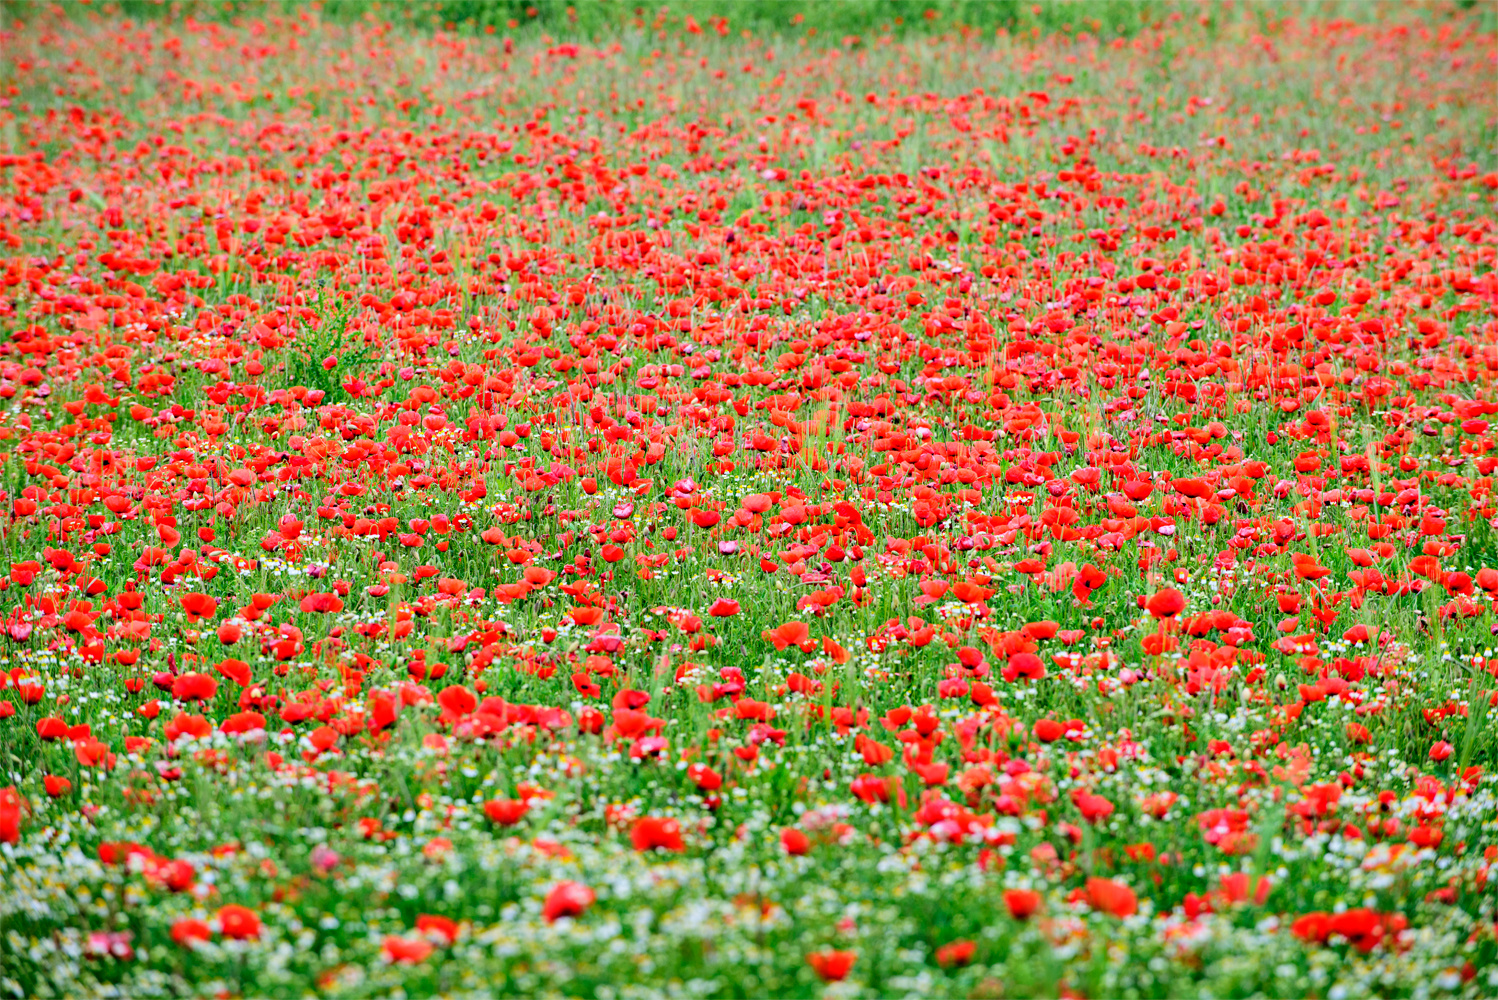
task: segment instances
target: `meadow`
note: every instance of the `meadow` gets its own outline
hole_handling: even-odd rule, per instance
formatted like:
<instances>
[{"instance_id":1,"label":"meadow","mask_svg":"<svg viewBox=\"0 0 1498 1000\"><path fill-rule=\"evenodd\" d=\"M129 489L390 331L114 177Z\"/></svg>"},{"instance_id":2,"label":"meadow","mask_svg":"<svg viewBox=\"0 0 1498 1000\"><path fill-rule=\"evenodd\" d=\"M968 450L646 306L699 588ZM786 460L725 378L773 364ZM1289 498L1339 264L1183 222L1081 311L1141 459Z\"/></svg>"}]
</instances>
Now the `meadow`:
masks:
<instances>
[{"instance_id":1,"label":"meadow","mask_svg":"<svg viewBox=\"0 0 1498 1000\"><path fill-rule=\"evenodd\" d=\"M332 4L0 7L0 996L1167 997L1477 997L1498 995L1498 497L1498 25L1488 4L985 5L855 6L807 5L809 21L763 5L446 5L436 17Z\"/></svg>"}]
</instances>

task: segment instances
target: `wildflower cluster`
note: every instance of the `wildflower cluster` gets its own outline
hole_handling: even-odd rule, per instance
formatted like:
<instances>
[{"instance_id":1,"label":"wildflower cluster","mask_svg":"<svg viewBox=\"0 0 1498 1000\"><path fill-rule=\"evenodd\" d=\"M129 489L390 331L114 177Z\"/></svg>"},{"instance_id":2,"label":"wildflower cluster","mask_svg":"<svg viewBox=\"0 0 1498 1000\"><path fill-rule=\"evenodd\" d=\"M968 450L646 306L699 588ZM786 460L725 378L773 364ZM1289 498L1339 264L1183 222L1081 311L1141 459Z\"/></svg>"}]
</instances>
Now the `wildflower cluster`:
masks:
<instances>
[{"instance_id":1,"label":"wildflower cluster","mask_svg":"<svg viewBox=\"0 0 1498 1000\"><path fill-rule=\"evenodd\" d=\"M39 9L0 33L0 886L0 995L809 995L1493 995L1498 989L1498 919L1490 881L1498 853L1498 503L1498 289L1493 77L1498 41L1477 13L1435 5L1335 22L1263 5L1160 20L1131 38L989 33L786 39L670 15L628 17L603 41L394 31L374 18L333 24L313 6L219 21Z\"/></svg>"}]
</instances>

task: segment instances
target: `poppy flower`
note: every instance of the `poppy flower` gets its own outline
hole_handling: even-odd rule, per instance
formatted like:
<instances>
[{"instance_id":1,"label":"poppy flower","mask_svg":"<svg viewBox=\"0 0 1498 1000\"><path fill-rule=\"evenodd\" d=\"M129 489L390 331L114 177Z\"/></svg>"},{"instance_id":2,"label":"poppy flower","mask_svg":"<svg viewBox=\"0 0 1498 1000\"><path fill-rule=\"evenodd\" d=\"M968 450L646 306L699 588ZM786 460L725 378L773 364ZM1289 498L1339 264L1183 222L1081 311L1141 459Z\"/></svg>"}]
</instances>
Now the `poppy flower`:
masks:
<instances>
[{"instance_id":1,"label":"poppy flower","mask_svg":"<svg viewBox=\"0 0 1498 1000\"><path fill-rule=\"evenodd\" d=\"M810 841L805 833L792 827L783 830L780 836L781 845L786 854L793 856L799 856L808 853L810 846Z\"/></svg>"},{"instance_id":2,"label":"poppy flower","mask_svg":"<svg viewBox=\"0 0 1498 1000\"><path fill-rule=\"evenodd\" d=\"M172 698L184 701L211 701L217 693L219 683L208 675L200 673L184 673L177 676L171 683Z\"/></svg>"},{"instance_id":3,"label":"poppy flower","mask_svg":"<svg viewBox=\"0 0 1498 1000\"><path fill-rule=\"evenodd\" d=\"M1080 813L1087 822L1095 824L1107 819L1114 811L1114 804L1104 796L1083 793L1075 796L1074 801Z\"/></svg>"},{"instance_id":4,"label":"poppy flower","mask_svg":"<svg viewBox=\"0 0 1498 1000\"><path fill-rule=\"evenodd\" d=\"M242 687L248 687L252 681L252 675L248 664L241 660L226 658L218 663L215 668L219 674L233 681Z\"/></svg>"},{"instance_id":5,"label":"poppy flower","mask_svg":"<svg viewBox=\"0 0 1498 1000\"><path fill-rule=\"evenodd\" d=\"M621 689L616 693L611 701L611 707L616 710L637 710L642 709L651 701L651 695L647 692L626 687Z\"/></svg>"},{"instance_id":6,"label":"poppy flower","mask_svg":"<svg viewBox=\"0 0 1498 1000\"><path fill-rule=\"evenodd\" d=\"M778 652L795 645L808 654L817 648L816 642L810 638L808 626L803 622L789 621L771 630L765 630L762 634L764 640L772 643Z\"/></svg>"},{"instance_id":7,"label":"poppy flower","mask_svg":"<svg viewBox=\"0 0 1498 1000\"><path fill-rule=\"evenodd\" d=\"M1040 719L1034 725L1033 730L1036 739L1043 743L1051 743L1061 738L1065 733L1065 726L1061 723L1051 719Z\"/></svg>"},{"instance_id":8,"label":"poppy flower","mask_svg":"<svg viewBox=\"0 0 1498 1000\"><path fill-rule=\"evenodd\" d=\"M0 788L0 843L13 844L19 842L21 821L27 805L14 786Z\"/></svg>"},{"instance_id":9,"label":"poppy flower","mask_svg":"<svg viewBox=\"0 0 1498 1000\"><path fill-rule=\"evenodd\" d=\"M92 768L96 767L105 770L112 770L115 763L115 754L111 752L107 744L92 738L76 739L73 745L74 756L80 766L87 768Z\"/></svg>"},{"instance_id":10,"label":"poppy flower","mask_svg":"<svg viewBox=\"0 0 1498 1000\"><path fill-rule=\"evenodd\" d=\"M1041 894L1032 890L1020 889L1006 889L1003 894L1004 902L1012 917L1018 920L1026 920L1039 910L1042 900Z\"/></svg>"},{"instance_id":11,"label":"poppy flower","mask_svg":"<svg viewBox=\"0 0 1498 1000\"><path fill-rule=\"evenodd\" d=\"M681 835L680 825L676 819L656 817L640 817L634 823L631 829L630 840L636 851L644 852L658 849L673 852L685 851L685 844Z\"/></svg>"},{"instance_id":12,"label":"poppy flower","mask_svg":"<svg viewBox=\"0 0 1498 1000\"><path fill-rule=\"evenodd\" d=\"M529 803L516 799L495 799L484 802L484 811L489 820L501 826L512 826L518 824L530 809Z\"/></svg>"},{"instance_id":13,"label":"poppy flower","mask_svg":"<svg viewBox=\"0 0 1498 1000\"><path fill-rule=\"evenodd\" d=\"M223 907L218 911L217 916L221 934L226 938L234 940L253 940L259 937L261 926L260 918L252 909L236 904L232 904Z\"/></svg>"},{"instance_id":14,"label":"poppy flower","mask_svg":"<svg viewBox=\"0 0 1498 1000\"><path fill-rule=\"evenodd\" d=\"M666 720L652 717L646 713L627 709L618 709L613 714L612 722L603 735L607 740L622 739L634 740L662 730L666 724Z\"/></svg>"},{"instance_id":15,"label":"poppy flower","mask_svg":"<svg viewBox=\"0 0 1498 1000\"><path fill-rule=\"evenodd\" d=\"M456 941L459 931L459 925L452 919L444 916L428 914L422 914L417 917L415 924L416 930L430 940L439 940L445 944L450 945Z\"/></svg>"},{"instance_id":16,"label":"poppy flower","mask_svg":"<svg viewBox=\"0 0 1498 1000\"><path fill-rule=\"evenodd\" d=\"M228 716L220 726L220 730L226 734L235 735L265 730L267 723L265 716L258 712L252 711L245 711Z\"/></svg>"},{"instance_id":17,"label":"poppy flower","mask_svg":"<svg viewBox=\"0 0 1498 1000\"><path fill-rule=\"evenodd\" d=\"M723 779L719 773L710 767L700 763L693 763L687 767L687 776L701 790L705 792L713 792L722 787Z\"/></svg>"},{"instance_id":18,"label":"poppy flower","mask_svg":"<svg viewBox=\"0 0 1498 1000\"><path fill-rule=\"evenodd\" d=\"M1173 588L1165 588L1150 596L1146 604L1146 610L1154 617L1160 619L1172 618L1179 614L1186 606L1186 601L1183 595Z\"/></svg>"},{"instance_id":19,"label":"poppy flower","mask_svg":"<svg viewBox=\"0 0 1498 1000\"><path fill-rule=\"evenodd\" d=\"M1311 912L1297 917L1291 924L1290 931L1296 937L1307 942L1322 943L1331 935L1331 916L1323 912Z\"/></svg>"},{"instance_id":20,"label":"poppy flower","mask_svg":"<svg viewBox=\"0 0 1498 1000\"><path fill-rule=\"evenodd\" d=\"M829 950L808 954L807 961L817 975L825 982L839 982L847 977L856 962L857 953L849 950Z\"/></svg>"},{"instance_id":21,"label":"poppy flower","mask_svg":"<svg viewBox=\"0 0 1498 1000\"><path fill-rule=\"evenodd\" d=\"M1043 680L1047 675L1045 667L1040 658L1033 653L1025 652L1017 652L1008 659L1001 670L1001 675L1006 682L1013 683L1019 680Z\"/></svg>"},{"instance_id":22,"label":"poppy flower","mask_svg":"<svg viewBox=\"0 0 1498 1000\"><path fill-rule=\"evenodd\" d=\"M433 942L420 938L405 938L394 935L389 935L384 938L382 945L382 956L388 961L395 964L411 965L418 964L426 960L434 950Z\"/></svg>"},{"instance_id":23,"label":"poppy flower","mask_svg":"<svg viewBox=\"0 0 1498 1000\"><path fill-rule=\"evenodd\" d=\"M1332 571L1328 568L1319 564L1315 558L1300 553L1292 554L1292 564L1297 577L1312 582L1319 580L1331 575Z\"/></svg>"},{"instance_id":24,"label":"poppy flower","mask_svg":"<svg viewBox=\"0 0 1498 1000\"><path fill-rule=\"evenodd\" d=\"M337 594L320 592L312 592L302 598L299 604L299 609L305 613L329 614L338 612L343 610L345 604Z\"/></svg>"},{"instance_id":25,"label":"poppy flower","mask_svg":"<svg viewBox=\"0 0 1498 1000\"><path fill-rule=\"evenodd\" d=\"M552 923L563 917L577 917L584 913L596 899L594 891L588 887L575 881L561 881L550 890L543 904L542 914L547 923Z\"/></svg>"},{"instance_id":26,"label":"poppy flower","mask_svg":"<svg viewBox=\"0 0 1498 1000\"><path fill-rule=\"evenodd\" d=\"M196 943L209 941L212 936L212 931L207 922L192 918L184 918L176 921L171 925L170 934L173 941L181 947L192 948Z\"/></svg>"},{"instance_id":27,"label":"poppy flower","mask_svg":"<svg viewBox=\"0 0 1498 1000\"><path fill-rule=\"evenodd\" d=\"M1272 887L1270 880L1263 877L1254 878L1243 871L1222 876L1216 896L1224 903L1230 905L1252 901L1254 905L1262 906L1267 899Z\"/></svg>"},{"instance_id":28,"label":"poppy flower","mask_svg":"<svg viewBox=\"0 0 1498 1000\"><path fill-rule=\"evenodd\" d=\"M938 948L935 954L937 964L943 968L951 968L964 966L970 963L976 951L976 943L970 940L962 939L950 942Z\"/></svg>"},{"instance_id":29,"label":"poppy flower","mask_svg":"<svg viewBox=\"0 0 1498 1000\"><path fill-rule=\"evenodd\" d=\"M1189 478L1173 479L1169 485L1173 487L1176 492L1184 496L1196 499L1203 499L1212 495L1212 489L1206 482L1200 479Z\"/></svg>"},{"instance_id":30,"label":"poppy flower","mask_svg":"<svg viewBox=\"0 0 1498 1000\"><path fill-rule=\"evenodd\" d=\"M38 720L35 726L37 736L44 741L54 741L67 738L69 734L69 728L65 720L54 716L48 716Z\"/></svg>"},{"instance_id":31,"label":"poppy flower","mask_svg":"<svg viewBox=\"0 0 1498 1000\"><path fill-rule=\"evenodd\" d=\"M1116 917L1126 917L1136 912L1138 907L1137 898L1132 890L1125 885L1114 880L1098 877L1087 879L1086 888L1087 899L1093 908Z\"/></svg>"},{"instance_id":32,"label":"poppy flower","mask_svg":"<svg viewBox=\"0 0 1498 1000\"><path fill-rule=\"evenodd\" d=\"M472 714L478 708L478 699L471 691L460 685L450 685L442 690L437 697L438 704L443 708L443 717L449 721Z\"/></svg>"},{"instance_id":33,"label":"poppy flower","mask_svg":"<svg viewBox=\"0 0 1498 1000\"><path fill-rule=\"evenodd\" d=\"M166 725L163 732L168 742L174 742L182 736L189 736L196 739L203 739L210 735L213 730L212 724L203 716L181 712Z\"/></svg>"},{"instance_id":34,"label":"poppy flower","mask_svg":"<svg viewBox=\"0 0 1498 1000\"><path fill-rule=\"evenodd\" d=\"M1346 910L1333 914L1326 921L1326 937L1340 936L1361 951L1371 951L1380 941L1384 934L1384 922L1379 913L1365 907Z\"/></svg>"},{"instance_id":35,"label":"poppy flower","mask_svg":"<svg viewBox=\"0 0 1498 1000\"><path fill-rule=\"evenodd\" d=\"M1083 607L1090 607L1093 594L1105 585L1107 580L1107 575L1095 565L1085 564L1078 569L1072 584L1072 593Z\"/></svg>"},{"instance_id":36,"label":"poppy flower","mask_svg":"<svg viewBox=\"0 0 1498 1000\"><path fill-rule=\"evenodd\" d=\"M183 595L180 600L181 605L187 613L189 623L213 617L216 612L218 603L215 598L207 594L194 592Z\"/></svg>"},{"instance_id":37,"label":"poppy flower","mask_svg":"<svg viewBox=\"0 0 1498 1000\"><path fill-rule=\"evenodd\" d=\"M889 802L892 779L887 779L871 774L865 774L857 777L850 783L850 790L853 795L866 803L881 802Z\"/></svg>"}]
</instances>

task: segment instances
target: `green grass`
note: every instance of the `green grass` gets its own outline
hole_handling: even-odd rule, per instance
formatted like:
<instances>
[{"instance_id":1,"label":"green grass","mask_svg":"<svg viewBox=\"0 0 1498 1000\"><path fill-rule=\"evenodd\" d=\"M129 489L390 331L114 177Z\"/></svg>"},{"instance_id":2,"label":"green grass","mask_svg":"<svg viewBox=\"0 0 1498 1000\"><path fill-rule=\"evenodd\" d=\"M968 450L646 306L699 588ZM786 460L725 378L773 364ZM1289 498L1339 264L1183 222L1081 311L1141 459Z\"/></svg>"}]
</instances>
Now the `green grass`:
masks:
<instances>
[{"instance_id":1,"label":"green grass","mask_svg":"<svg viewBox=\"0 0 1498 1000\"><path fill-rule=\"evenodd\" d=\"M856 40L868 45L878 38L947 33L1088 34L1107 39L1133 36L1143 29L1190 17L1214 26L1241 19L1268 25L1284 17L1378 21L1387 15L1387 5L1369 0L1307 0L1291 4L1272 0L1234 5L1201 4L1185 0L790 0L692 0L670 5L642 4L629 0L438 0L324 0L316 4L293 0L114 0L102 3L61 0L54 5L81 17L93 11L139 19L179 19L187 16L228 21L273 13L291 17L315 12L336 22L377 18L420 28L507 35L543 34L558 39L608 39L629 28L661 28L693 19L707 35L775 37L839 46ZM1476 17L1490 29L1498 22L1498 5L1488 0L1457 0L1453 3L1430 2L1413 5L1417 17L1439 22L1457 10ZM45 5L29 0L0 0L0 17L24 19Z\"/></svg>"}]
</instances>

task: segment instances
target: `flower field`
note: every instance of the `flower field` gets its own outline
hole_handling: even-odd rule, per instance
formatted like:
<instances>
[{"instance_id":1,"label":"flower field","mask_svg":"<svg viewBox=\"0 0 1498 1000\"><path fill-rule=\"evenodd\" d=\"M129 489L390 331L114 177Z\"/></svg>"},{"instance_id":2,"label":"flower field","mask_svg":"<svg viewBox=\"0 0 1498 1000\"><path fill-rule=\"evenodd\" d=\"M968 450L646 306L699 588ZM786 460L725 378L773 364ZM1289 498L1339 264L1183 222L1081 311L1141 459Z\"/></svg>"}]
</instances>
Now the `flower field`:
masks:
<instances>
[{"instance_id":1,"label":"flower field","mask_svg":"<svg viewBox=\"0 0 1498 1000\"><path fill-rule=\"evenodd\" d=\"M0 35L0 996L953 996L1474 997L1498 995L1498 219L1498 34L1482 7L1354 5L1343 19L1300 6L1161 7L1135 30L965 30L953 23L854 35L748 29L702 10L620 12L613 31L569 39L532 26L429 29L305 8L147 18L36 7Z\"/></svg>"}]
</instances>

